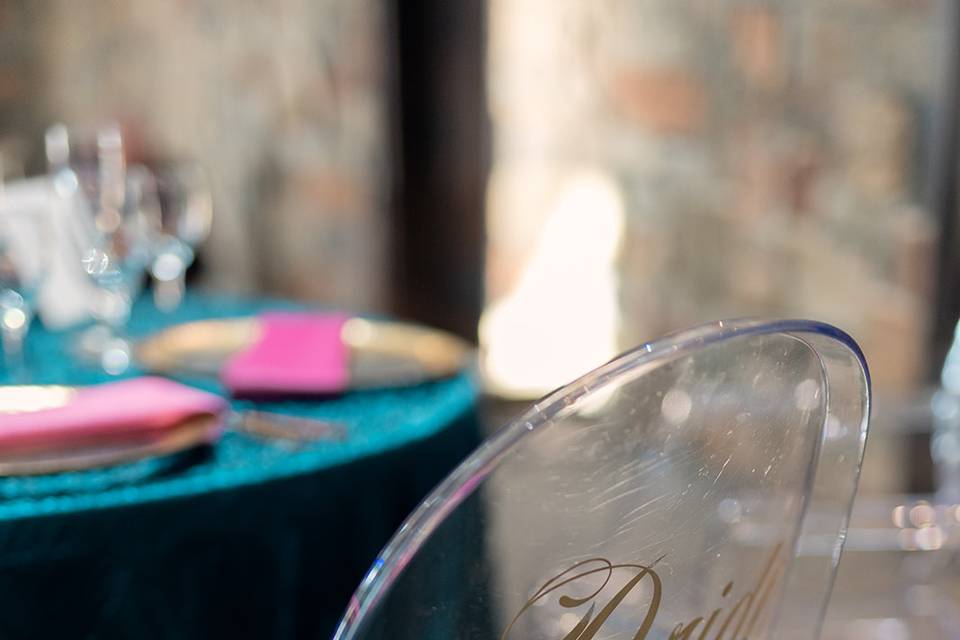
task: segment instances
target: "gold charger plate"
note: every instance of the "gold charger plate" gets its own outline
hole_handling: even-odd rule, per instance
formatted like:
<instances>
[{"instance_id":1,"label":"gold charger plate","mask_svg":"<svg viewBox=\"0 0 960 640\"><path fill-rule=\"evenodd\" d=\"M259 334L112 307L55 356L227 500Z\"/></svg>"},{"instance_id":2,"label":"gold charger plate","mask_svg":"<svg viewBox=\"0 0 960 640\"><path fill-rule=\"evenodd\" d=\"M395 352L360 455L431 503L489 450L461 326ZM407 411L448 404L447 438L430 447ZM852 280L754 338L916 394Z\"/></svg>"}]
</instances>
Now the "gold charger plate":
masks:
<instances>
[{"instance_id":1,"label":"gold charger plate","mask_svg":"<svg viewBox=\"0 0 960 640\"><path fill-rule=\"evenodd\" d=\"M351 318L344 324L340 338L349 350L349 385L350 389L402 386L455 375L470 363L473 349L466 341L445 332L409 323ZM167 374L195 374L215 377L229 357L253 344L261 333L257 318L232 318L190 322L170 327L141 341L134 347L134 356L140 366L153 372Z\"/></svg>"}]
</instances>

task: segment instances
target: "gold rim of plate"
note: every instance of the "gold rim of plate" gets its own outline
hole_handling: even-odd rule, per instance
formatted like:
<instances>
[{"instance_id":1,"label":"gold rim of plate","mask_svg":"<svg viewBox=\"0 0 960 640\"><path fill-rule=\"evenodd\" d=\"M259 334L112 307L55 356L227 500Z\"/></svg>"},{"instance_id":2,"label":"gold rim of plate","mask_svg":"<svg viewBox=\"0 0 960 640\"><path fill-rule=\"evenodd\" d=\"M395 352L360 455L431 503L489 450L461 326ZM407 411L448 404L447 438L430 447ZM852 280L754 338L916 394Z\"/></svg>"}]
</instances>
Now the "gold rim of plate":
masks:
<instances>
[{"instance_id":1,"label":"gold rim of plate","mask_svg":"<svg viewBox=\"0 0 960 640\"><path fill-rule=\"evenodd\" d=\"M345 322L340 338L348 348L350 356L350 388L363 388L408 385L428 380L453 376L468 366L472 358L473 348L464 340L445 332L409 323L374 320L354 317ZM257 318L232 318L228 319L196 321L173 326L143 340L136 346L135 355L140 365L153 372L173 374L182 373L216 376L228 358L253 344L261 333Z\"/></svg>"}]
</instances>

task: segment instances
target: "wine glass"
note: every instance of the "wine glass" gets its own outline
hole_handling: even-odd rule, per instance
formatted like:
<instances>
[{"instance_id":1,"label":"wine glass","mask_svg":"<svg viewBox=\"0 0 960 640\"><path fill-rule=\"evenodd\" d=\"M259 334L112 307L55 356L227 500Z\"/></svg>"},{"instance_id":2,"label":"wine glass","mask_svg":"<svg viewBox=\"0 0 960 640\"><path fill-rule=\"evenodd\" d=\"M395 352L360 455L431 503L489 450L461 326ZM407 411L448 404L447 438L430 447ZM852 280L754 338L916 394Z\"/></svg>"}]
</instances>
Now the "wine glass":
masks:
<instances>
[{"instance_id":1,"label":"wine glass","mask_svg":"<svg viewBox=\"0 0 960 640\"><path fill-rule=\"evenodd\" d=\"M94 309L96 318L119 333L126 326L133 302L143 285L145 272L151 257L151 245L155 236L158 211L154 185L150 175L145 169L132 167L124 179L122 197L115 208L102 207L92 216L93 226L83 237L87 245L81 248L81 261L84 271L101 291L101 299Z\"/></svg>"},{"instance_id":2,"label":"wine glass","mask_svg":"<svg viewBox=\"0 0 960 640\"><path fill-rule=\"evenodd\" d=\"M98 290L90 310L98 324L79 338L80 355L95 357L107 373L116 374L123 372L130 363L130 344L123 335L135 297L141 290L159 228L159 202L155 181L151 172L142 166L127 166L120 129L112 124L96 130L93 154L89 153L89 146L72 149L70 135L61 124L47 131L47 158L56 183L71 185L81 191L83 206L75 208L80 219L71 238L79 252L82 269Z\"/></svg>"},{"instance_id":3,"label":"wine glass","mask_svg":"<svg viewBox=\"0 0 960 640\"><path fill-rule=\"evenodd\" d=\"M16 209L3 202L0 193L0 332L7 376L15 381L24 381L27 376L24 354L24 342L30 327L36 305L36 298L48 269L52 232L47 212L35 209Z\"/></svg>"},{"instance_id":4,"label":"wine glass","mask_svg":"<svg viewBox=\"0 0 960 640\"><path fill-rule=\"evenodd\" d=\"M170 311L178 307L184 295L186 272L194 260L196 247L206 239L209 234L213 215L213 207L211 191L206 173L199 164L193 162L171 163L158 170L158 189L161 207L161 229L156 242L150 268L154 283L154 302L160 310Z\"/></svg>"}]
</instances>

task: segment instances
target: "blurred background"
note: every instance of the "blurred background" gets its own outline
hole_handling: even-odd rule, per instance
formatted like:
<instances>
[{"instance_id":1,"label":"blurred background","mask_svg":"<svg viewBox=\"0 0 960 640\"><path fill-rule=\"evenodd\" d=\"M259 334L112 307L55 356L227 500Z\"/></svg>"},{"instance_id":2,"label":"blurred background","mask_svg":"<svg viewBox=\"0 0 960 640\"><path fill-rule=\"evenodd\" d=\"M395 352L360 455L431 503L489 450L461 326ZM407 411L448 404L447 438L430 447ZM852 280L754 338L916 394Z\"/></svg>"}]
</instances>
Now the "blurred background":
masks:
<instances>
[{"instance_id":1,"label":"blurred background","mask_svg":"<svg viewBox=\"0 0 960 640\"><path fill-rule=\"evenodd\" d=\"M386 312L447 329L479 342L484 386L492 394L491 425L513 410L503 399L534 398L647 339L711 319L742 316L799 316L832 322L855 336L871 364L876 396L875 429L864 477L864 491L886 495L936 491L937 464L957 464L960 448L936 450L934 397L960 312L957 194L960 13L948 0L526 0L375 2L370 0L184 1L0 0L0 143L7 180L44 171L43 132L54 121L77 127L117 120L133 157L197 160L208 171L216 214L190 278L204 288L296 298L361 311ZM912 637L894 614L848 614L866 637Z\"/></svg>"},{"instance_id":2,"label":"blurred background","mask_svg":"<svg viewBox=\"0 0 960 640\"><path fill-rule=\"evenodd\" d=\"M929 373L940 225L925 197L933 169L930 156L943 77L943 9L935 2L852 2L492 3L489 8L488 88L494 152L487 193L487 312L482 326L492 377L512 388L549 386L550 369L530 370L533 352L576 330L590 333L596 341L571 358L569 374L643 339L711 318L747 315L816 317L832 322L854 334L869 356L877 386L895 393L908 392ZM521 322L536 308L581 299L545 333Z\"/></svg>"},{"instance_id":3,"label":"blurred background","mask_svg":"<svg viewBox=\"0 0 960 640\"><path fill-rule=\"evenodd\" d=\"M52 122L89 127L108 119L121 122L131 156L196 159L210 172L216 209L212 234L201 251L200 283L211 288L292 296L360 310L400 312L482 341L489 380L510 395L537 395L645 339L711 318L748 315L813 317L835 323L853 334L867 351L878 388L902 396L929 381L949 346L958 305L950 246L954 215L951 3L917 0L798 2L545 1L396 3L288 0L267 6L251 2L91 2L3 0L0 4L0 123L7 178L43 170L43 131Z\"/></svg>"}]
</instances>

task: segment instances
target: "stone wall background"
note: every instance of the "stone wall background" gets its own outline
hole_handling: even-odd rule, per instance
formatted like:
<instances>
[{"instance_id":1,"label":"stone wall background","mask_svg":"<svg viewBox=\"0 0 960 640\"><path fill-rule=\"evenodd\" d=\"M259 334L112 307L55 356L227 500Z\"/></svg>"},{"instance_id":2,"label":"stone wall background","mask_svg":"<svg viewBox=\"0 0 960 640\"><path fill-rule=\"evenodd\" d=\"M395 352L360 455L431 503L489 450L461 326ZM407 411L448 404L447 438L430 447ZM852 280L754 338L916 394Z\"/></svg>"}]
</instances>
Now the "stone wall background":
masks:
<instances>
[{"instance_id":1,"label":"stone wall background","mask_svg":"<svg viewBox=\"0 0 960 640\"><path fill-rule=\"evenodd\" d=\"M43 128L54 120L87 127L109 117L119 119L131 134L131 142L159 155L196 158L212 172L217 217L212 235L204 250L205 284L225 290L263 290L362 309L383 309L387 218L385 200L388 166L385 102L387 43L383 4L370 0L209 0L160 2L149 0L1 0L0 9L0 134L20 151L25 163L37 167Z\"/></svg>"},{"instance_id":2,"label":"stone wall background","mask_svg":"<svg viewBox=\"0 0 960 640\"><path fill-rule=\"evenodd\" d=\"M546 235L544 230L572 183L585 173L601 178L622 206L623 229L617 260L617 349L696 323L731 316L799 316L829 321L849 331L865 347L878 389L906 392L925 377L937 227L924 202L935 105L944 74L943 3L933 0L696 1L656 0L490 0L488 81L494 137L494 159L489 198L488 298L494 306L520 291ZM548 317L565 318L578 309L578 294L558 287L557 295L542 304ZM595 234L596 218L584 211L581 239ZM589 332L608 321L601 319L568 329ZM613 353L597 353L594 366ZM586 259L568 251L571 262Z\"/></svg>"}]
</instances>

